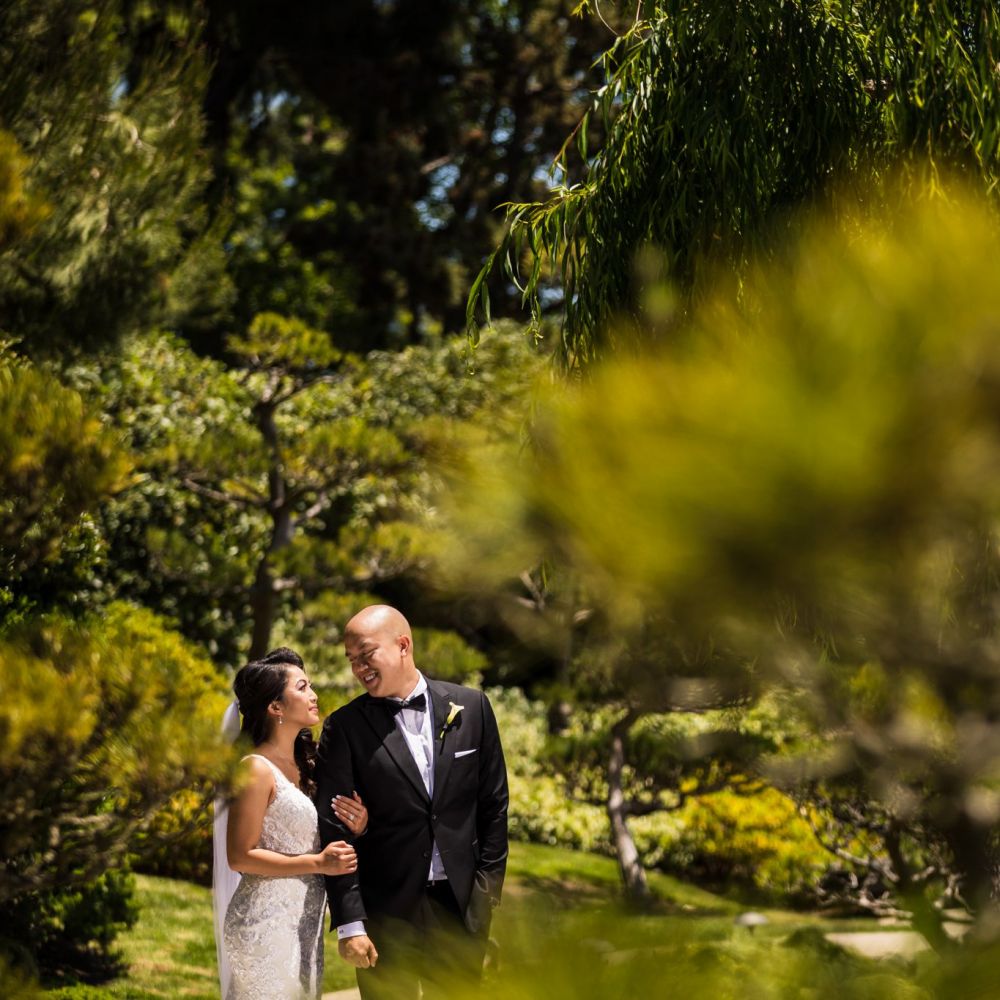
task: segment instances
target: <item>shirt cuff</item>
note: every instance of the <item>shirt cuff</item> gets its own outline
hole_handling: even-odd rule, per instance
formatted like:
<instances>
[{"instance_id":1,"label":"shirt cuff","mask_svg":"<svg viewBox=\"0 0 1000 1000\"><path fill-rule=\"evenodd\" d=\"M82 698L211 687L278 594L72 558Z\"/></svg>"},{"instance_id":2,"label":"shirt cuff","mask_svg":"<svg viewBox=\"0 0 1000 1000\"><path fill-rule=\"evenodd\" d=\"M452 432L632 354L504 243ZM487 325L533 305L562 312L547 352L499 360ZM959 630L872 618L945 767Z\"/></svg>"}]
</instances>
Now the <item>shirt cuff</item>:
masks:
<instances>
[{"instance_id":1,"label":"shirt cuff","mask_svg":"<svg viewBox=\"0 0 1000 1000\"><path fill-rule=\"evenodd\" d=\"M364 921L358 920L337 927L337 931L338 941L343 939L366 934Z\"/></svg>"}]
</instances>

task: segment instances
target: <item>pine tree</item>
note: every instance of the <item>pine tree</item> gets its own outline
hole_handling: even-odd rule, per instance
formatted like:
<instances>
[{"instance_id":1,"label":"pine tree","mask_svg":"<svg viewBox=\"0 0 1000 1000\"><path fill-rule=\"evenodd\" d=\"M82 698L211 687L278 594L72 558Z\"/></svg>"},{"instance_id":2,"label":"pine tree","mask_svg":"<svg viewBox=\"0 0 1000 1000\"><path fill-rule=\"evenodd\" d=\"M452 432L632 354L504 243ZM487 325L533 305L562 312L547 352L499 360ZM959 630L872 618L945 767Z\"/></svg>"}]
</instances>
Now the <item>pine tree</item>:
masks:
<instances>
[{"instance_id":1,"label":"pine tree","mask_svg":"<svg viewBox=\"0 0 1000 1000\"><path fill-rule=\"evenodd\" d=\"M210 174L200 148L203 129L197 107L207 74L198 40L199 23L192 15L172 19L173 31L160 33L147 47L140 72L133 70L133 51L142 28L139 13L129 21L123 4L115 0L44 0L40 3L8 3L0 7L0 127L14 136L26 160L25 184L49 205L48 216L15 248L0 248L0 327L35 355L57 346L89 346L112 340L125 331L181 317L196 318L221 307L228 298L221 249L212 249L200 200Z\"/></svg>"}]
</instances>

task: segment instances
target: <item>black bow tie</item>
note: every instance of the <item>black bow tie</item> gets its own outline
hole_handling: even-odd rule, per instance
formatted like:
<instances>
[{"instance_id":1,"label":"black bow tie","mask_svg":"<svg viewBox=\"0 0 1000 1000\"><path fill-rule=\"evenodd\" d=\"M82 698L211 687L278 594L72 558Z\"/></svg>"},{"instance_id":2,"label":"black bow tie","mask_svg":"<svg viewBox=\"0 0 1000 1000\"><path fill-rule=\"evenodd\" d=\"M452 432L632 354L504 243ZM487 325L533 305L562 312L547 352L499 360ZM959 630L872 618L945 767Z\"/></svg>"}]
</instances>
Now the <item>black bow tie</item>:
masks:
<instances>
[{"instance_id":1,"label":"black bow tie","mask_svg":"<svg viewBox=\"0 0 1000 1000\"><path fill-rule=\"evenodd\" d=\"M426 697L424 693L420 693L407 700L400 701L392 700L387 698L379 700L393 716L403 709L410 709L422 712L426 710Z\"/></svg>"}]
</instances>

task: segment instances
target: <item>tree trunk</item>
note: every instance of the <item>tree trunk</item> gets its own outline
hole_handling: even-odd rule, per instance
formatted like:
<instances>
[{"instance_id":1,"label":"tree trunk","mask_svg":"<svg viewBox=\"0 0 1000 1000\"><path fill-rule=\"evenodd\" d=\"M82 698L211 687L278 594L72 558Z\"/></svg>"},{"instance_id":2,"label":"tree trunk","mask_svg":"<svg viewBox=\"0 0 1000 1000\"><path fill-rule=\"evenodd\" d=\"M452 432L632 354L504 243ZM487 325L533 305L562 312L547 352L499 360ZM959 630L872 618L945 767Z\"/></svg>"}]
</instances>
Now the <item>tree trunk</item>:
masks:
<instances>
[{"instance_id":1,"label":"tree trunk","mask_svg":"<svg viewBox=\"0 0 1000 1000\"><path fill-rule=\"evenodd\" d=\"M944 931L941 913L927 897L921 885L914 885L911 870L902 847L902 830L898 821L891 819L884 837L884 841L893 869L898 878L895 890L900 901L912 914L912 924L914 929L923 936L934 950L940 952L949 946L950 941Z\"/></svg>"},{"instance_id":2,"label":"tree trunk","mask_svg":"<svg viewBox=\"0 0 1000 1000\"><path fill-rule=\"evenodd\" d=\"M294 525L284 473L277 428L274 417L276 407L268 402L260 402L255 408L256 423L268 449L270 461L268 473L268 510L272 519L271 541L258 566L250 598L252 617L252 633L249 657L252 661L262 656L269 650L271 634L279 606L279 593L272 567L273 555L291 543L294 532Z\"/></svg>"},{"instance_id":3,"label":"tree trunk","mask_svg":"<svg viewBox=\"0 0 1000 1000\"><path fill-rule=\"evenodd\" d=\"M278 608L278 594L274 585L274 577L271 571L268 551L259 563L250 597L252 620L252 632L249 659L254 660L263 656L269 649L271 632Z\"/></svg>"},{"instance_id":4,"label":"tree trunk","mask_svg":"<svg viewBox=\"0 0 1000 1000\"><path fill-rule=\"evenodd\" d=\"M963 812L958 814L946 832L946 839L953 853L956 867L961 876L961 895L977 920L981 921L986 917L996 913L996 903L993 898L993 861L991 849L991 826L973 819Z\"/></svg>"},{"instance_id":5,"label":"tree trunk","mask_svg":"<svg viewBox=\"0 0 1000 1000\"><path fill-rule=\"evenodd\" d=\"M635 843L627 824L625 799L622 783L622 774L625 762L625 736L639 715L630 709L612 728L610 751L607 768L608 792L607 807L612 839L623 881L626 899L632 905L646 907L652 898Z\"/></svg>"}]
</instances>

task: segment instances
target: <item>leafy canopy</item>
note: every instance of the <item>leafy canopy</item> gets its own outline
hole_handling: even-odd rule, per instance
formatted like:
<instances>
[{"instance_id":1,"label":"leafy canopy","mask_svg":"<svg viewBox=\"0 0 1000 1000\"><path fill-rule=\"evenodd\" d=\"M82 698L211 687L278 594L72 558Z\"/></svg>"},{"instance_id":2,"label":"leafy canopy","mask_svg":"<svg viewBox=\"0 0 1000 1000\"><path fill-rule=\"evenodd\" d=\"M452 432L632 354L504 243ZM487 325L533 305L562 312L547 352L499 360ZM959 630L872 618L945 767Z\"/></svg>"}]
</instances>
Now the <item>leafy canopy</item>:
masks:
<instances>
[{"instance_id":1,"label":"leafy canopy","mask_svg":"<svg viewBox=\"0 0 1000 1000\"><path fill-rule=\"evenodd\" d=\"M990 0L948 0L932 3L760 0L734 5L705 0L659 0L640 6L639 16L603 55L604 84L556 162L563 178L546 200L508 205L508 230L469 291L467 321L475 339L480 309L489 322L489 276L501 272L520 287L537 323L542 314L549 266L555 270L562 292L564 358L572 367L635 340L636 329L611 321L621 314L641 318L643 289L668 275L686 294L704 287L716 268L734 267L740 273L787 228L795 208L822 199L847 208L891 165L909 164L922 185L936 183L937 170L945 166L992 190L1000 176L1000 13ZM589 153L588 132L601 123L607 132L595 156ZM575 140L583 163L572 160Z\"/></svg>"}]
</instances>

